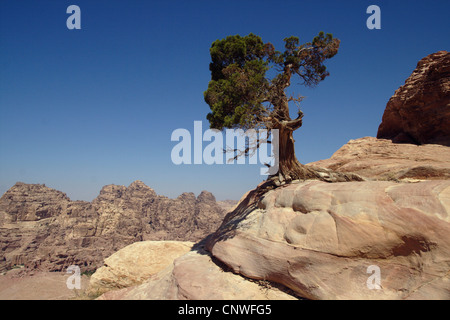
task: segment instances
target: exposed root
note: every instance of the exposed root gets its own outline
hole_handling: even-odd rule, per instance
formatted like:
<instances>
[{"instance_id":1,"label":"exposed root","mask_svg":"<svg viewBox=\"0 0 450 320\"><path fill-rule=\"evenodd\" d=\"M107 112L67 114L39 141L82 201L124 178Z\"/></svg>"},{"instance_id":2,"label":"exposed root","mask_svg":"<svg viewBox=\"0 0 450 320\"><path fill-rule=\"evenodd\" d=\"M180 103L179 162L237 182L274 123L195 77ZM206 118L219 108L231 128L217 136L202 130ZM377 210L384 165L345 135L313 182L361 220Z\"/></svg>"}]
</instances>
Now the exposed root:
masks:
<instances>
[{"instance_id":1,"label":"exposed root","mask_svg":"<svg viewBox=\"0 0 450 320\"><path fill-rule=\"evenodd\" d=\"M292 174L287 176L287 177L279 173L268 178L267 181L271 183L275 187L277 187L297 181L317 180L331 183L340 182L362 181L366 181L366 179L354 173L347 173L339 172L323 168L316 168L312 169L302 165L299 165L303 168L296 174Z\"/></svg>"}]
</instances>

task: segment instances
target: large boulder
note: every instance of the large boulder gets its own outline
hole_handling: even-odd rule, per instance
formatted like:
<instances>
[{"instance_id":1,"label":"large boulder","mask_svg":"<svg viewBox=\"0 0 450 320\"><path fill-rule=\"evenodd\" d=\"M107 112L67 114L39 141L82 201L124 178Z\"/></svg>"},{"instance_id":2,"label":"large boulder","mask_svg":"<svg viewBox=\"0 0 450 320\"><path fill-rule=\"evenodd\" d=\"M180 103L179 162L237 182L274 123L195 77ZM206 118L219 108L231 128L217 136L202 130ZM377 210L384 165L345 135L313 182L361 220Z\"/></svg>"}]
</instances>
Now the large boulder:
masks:
<instances>
[{"instance_id":1,"label":"large boulder","mask_svg":"<svg viewBox=\"0 0 450 320\"><path fill-rule=\"evenodd\" d=\"M415 70L402 86L396 91L393 97L389 100L382 118L382 122L379 127L377 137L385 139L391 139L395 142L401 142L421 144L426 144L435 143L450 146L450 53L446 51L440 51L426 57L419 61Z\"/></svg>"},{"instance_id":2,"label":"large boulder","mask_svg":"<svg viewBox=\"0 0 450 320\"><path fill-rule=\"evenodd\" d=\"M166 241L144 241L140 242L136 242L119 250L104 260L104 265L93 274L90 279L90 287L89 291L95 294L103 293L109 291L130 287L140 284L146 280L151 276L156 274L170 265L171 265L174 259L190 251L194 243L192 242Z\"/></svg>"},{"instance_id":3,"label":"large boulder","mask_svg":"<svg viewBox=\"0 0 450 320\"><path fill-rule=\"evenodd\" d=\"M281 284L291 289L299 295L309 299L450 299L450 181L426 181L415 183L398 183L386 181L374 181L339 183L328 183L317 181L307 181L278 188L262 195L256 189L247 194L235 211L228 214L220 228L209 240L207 247L213 256L237 273L253 279L262 279ZM380 270L380 288L376 290L373 274L374 270Z\"/></svg>"}]
</instances>

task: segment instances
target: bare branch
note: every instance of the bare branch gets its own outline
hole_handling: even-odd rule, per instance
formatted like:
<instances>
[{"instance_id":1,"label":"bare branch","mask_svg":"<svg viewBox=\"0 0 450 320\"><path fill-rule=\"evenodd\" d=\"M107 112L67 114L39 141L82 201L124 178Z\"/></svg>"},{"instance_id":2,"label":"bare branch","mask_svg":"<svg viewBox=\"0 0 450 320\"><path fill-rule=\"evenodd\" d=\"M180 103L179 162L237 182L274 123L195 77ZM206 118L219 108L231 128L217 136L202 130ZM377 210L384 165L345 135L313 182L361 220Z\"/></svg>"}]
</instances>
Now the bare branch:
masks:
<instances>
[{"instance_id":1,"label":"bare branch","mask_svg":"<svg viewBox=\"0 0 450 320\"><path fill-rule=\"evenodd\" d=\"M304 114L303 113L301 110L298 110L298 116L296 119L289 121L286 123L286 127L291 130L294 131L302 126L302 119Z\"/></svg>"},{"instance_id":2,"label":"bare branch","mask_svg":"<svg viewBox=\"0 0 450 320\"><path fill-rule=\"evenodd\" d=\"M229 147L227 145L227 148L222 150L225 153L232 153L236 155L232 158L228 159L229 162L236 160L241 157L246 157L254 155L255 153L261 145L265 143L269 144L273 143L269 140L269 134L264 138L258 137L255 142L251 146L250 143L253 139L249 139L249 145L243 150L238 149ZM268 130L268 133L270 133L270 130Z\"/></svg>"}]
</instances>

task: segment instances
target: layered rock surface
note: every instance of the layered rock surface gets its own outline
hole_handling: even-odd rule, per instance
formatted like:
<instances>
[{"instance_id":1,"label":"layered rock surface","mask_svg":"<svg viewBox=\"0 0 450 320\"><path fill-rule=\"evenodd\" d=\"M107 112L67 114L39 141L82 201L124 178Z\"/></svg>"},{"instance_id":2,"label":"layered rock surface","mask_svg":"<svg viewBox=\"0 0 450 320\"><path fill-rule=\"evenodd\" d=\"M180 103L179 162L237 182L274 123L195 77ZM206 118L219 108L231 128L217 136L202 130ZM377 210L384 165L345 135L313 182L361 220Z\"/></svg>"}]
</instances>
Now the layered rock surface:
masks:
<instances>
[{"instance_id":1,"label":"layered rock surface","mask_svg":"<svg viewBox=\"0 0 450 320\"><path fill-rule=\"evenodd\" d=\"M428 144L433 143L450 146L450 53L446 51L440 51L426 57L419 61L416 68L411 75L405 82L405 84L398 89L389 101L387 105L376 138L391 139L395 142L401 142L421 144Z\"/></svg>"},{"instance_id":2,"label":"layered rock surface","mask_svg":"<svg viewBox=\"0 0 450 320\"><path fill-rule=\"evenodd\" d=\"M419 145L394 143L390 140L367 137L350 141L333 154L331 158L307 164L313 167L322 167L341 172L349 172L356 173L364 177L376 180L435 180L450 179L450 148L435 144Z\"/></svg>"},{"instance_id":3,"label":"layered rock surface","mask_svg":"<svg viewBox=\"0 0 450 320\"><path fill-rule=\"evenodd\" d=\"M205 190L197 197L192 193L186 193L175 199L157 195L155 191L140 181L135 181L129 187L112 185L103 187L98 197L91 202L72 201L62 192L40 185L33 185L18 183L5 193L0 200L0 271L8 269L15 265L24 265L29 269L39 269L49 271L63 271L70 265L79 265L83 271L94 270L102 265L103 259L122 248L137 241L150 240L173 240L196 241L215 230L220 224L225 212L216 202L214 196Z\"/></svg>"},{"instance_id":4,"label":"layered rock surface","mask_svg":"<svg viewBox=\"0 0 450 320\"><path fill-rule=\"evenodd\" d=\"M224 271L224 269L214 261L210 254L201 248L198 247L176 259L164 269L158 273L150 276L147 280L140 285L125 288L113 291L108 291L97 299L101 300L295 300L296 297L277 288L264 281L251 281L231 272Z\"/></svg>"},{"instance_id":5,"label":"layered rock surface","mask_svg":"<svg viewBox=\"0 0 450 320\"><path fill-rule=\"evenodd\" d=\"M209 239L208 248L212 255L237 273L255 279L265 279L288 287L303 297L311 299L450 299L450 181L427 181L416 183L400 183L373 181L329 184L317 181L310 181L285 186L269 192L260 198L256 191L250 192L235 211L228 214L219 230ZM381 272L381 290L371 289L367 284L369 277L368 270L369 266L377 266Z\"/></svg>"},{"instance_id":6,"label":"layered rock surface","mask_svg":"<svg viewBox=\"0 0 450 320\"><path fill-rule=\"evenodd\" d=\"M109 291L125 288L138 285L167 267L178 257L190 251L195 243L191 242L170 241L141 241L132 244L123 248L104 260L103 266L97 270L92 276L90 280L90 291L95 295Z\"/></svg>"}]
</instances>

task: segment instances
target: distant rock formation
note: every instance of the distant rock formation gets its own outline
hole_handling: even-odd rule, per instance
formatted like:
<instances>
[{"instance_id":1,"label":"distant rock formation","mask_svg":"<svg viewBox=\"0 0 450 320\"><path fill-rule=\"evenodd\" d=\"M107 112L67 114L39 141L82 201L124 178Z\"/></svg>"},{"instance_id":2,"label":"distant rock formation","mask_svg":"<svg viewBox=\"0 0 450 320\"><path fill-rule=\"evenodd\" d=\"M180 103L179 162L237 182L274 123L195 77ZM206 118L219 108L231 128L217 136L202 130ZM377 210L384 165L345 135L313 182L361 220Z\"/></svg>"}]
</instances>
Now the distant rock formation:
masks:
<instances>
[{"instance_id":1,"label":"distant rock formation","mask_svg":"<svg viewBox=\"0 0 450 320\"><path fill-rule=\"evenodd\" d=\"M210 192L204 191L197 197L192 193L184 193L175 199L157 195L155 191L138 180L127 186L108 185L102 188L98 197L91 202L79 201L71 201L66 194L42 185L17 183L0 198L0 272L17 265L23 265L30 269L38 269L50 271L62 271L70 265L79 265L83 271L95 270L103 264L103 259L122 248L137 241L150 240L168 240L197 241L215 230L220 224L226 212L216 202L215 198Z\"/></svg>"},{"instance_id":2,"label":"distant rock formation","mask_svg":"<svg viewBox=\"0 0 450 320\"><path fill-rule=\"evenodd\" d=\"M238 201L236 200L223 200L221 201L217 201L218 204L227 212L229 212L233 210L238 203Z\"/></svg>"},{"instance_id":3,"label":"distant rock formation","mask_svg":"<svg viewBox=\"0 0 450 320\"><path fill-rule=\"evenodd\" d=\"M416 68L409 78L406 80L404 85L399 88L391 98L388 103L382 118L382 122L379 127L377 137L383 139L390 139L394 142L399 143L432 144L438 144L450 146L450 53L446 51L440 51L426 57L419 61Z\"/></svg>"}]
</instances>

